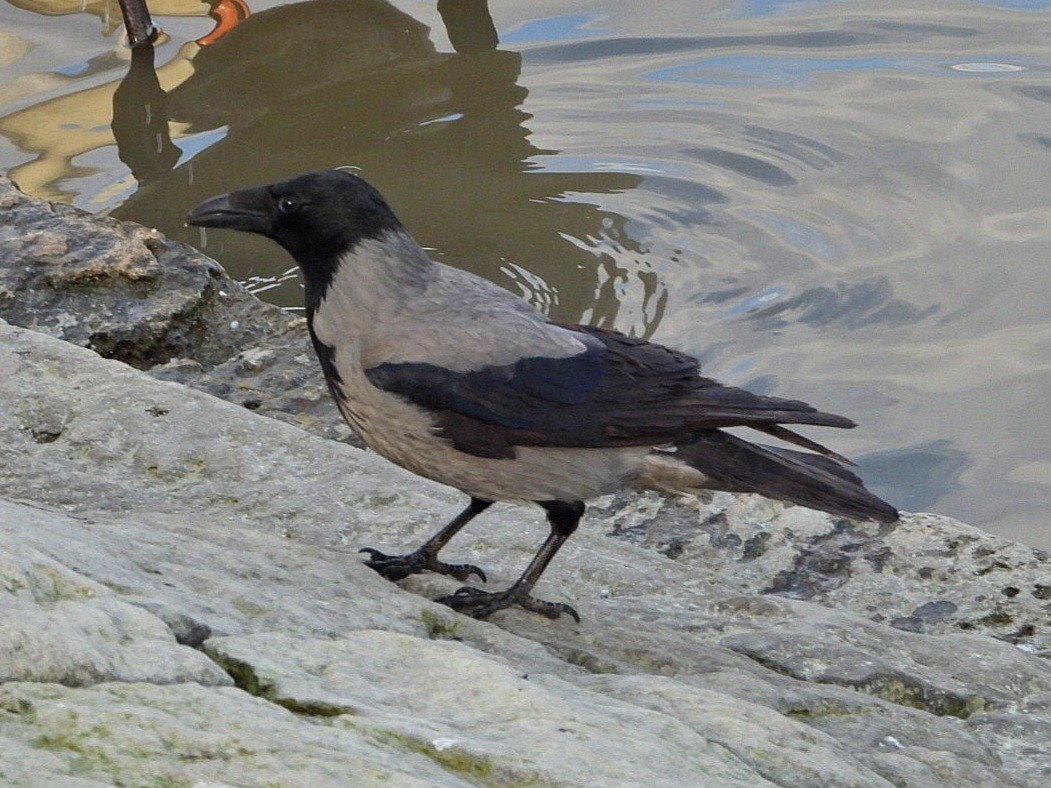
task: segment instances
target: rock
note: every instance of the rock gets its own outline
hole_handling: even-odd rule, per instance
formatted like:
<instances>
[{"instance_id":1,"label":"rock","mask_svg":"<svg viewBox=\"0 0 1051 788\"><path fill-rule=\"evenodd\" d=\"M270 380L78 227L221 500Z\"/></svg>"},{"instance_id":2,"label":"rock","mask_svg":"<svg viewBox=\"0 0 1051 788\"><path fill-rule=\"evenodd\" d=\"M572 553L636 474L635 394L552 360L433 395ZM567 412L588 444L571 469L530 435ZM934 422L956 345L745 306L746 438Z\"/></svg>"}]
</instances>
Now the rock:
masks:
<instances>
[{"instance_id":1,"label":"rock","mask_svg":"<svg viewBox=\"0 0 1051 788\"><path fill-rule=\"evenodd\" d=\"M1027 697L1051 689L1051 666L1030 657L1015 647L987 637L964 634L934 636L895 631L884 625L805 603L767 598L768 611L764 617L771 624L755 631L722 637L718 642L783 674L809 681L852 687L903 705L915 706L938 715L966 718L979 711L1012 708ZM756 609L754 598L744 598L750 614ZM736 600L727 600L723 605L732 613ZM751 614L747 623L754 626L757 618Z\"/></svg>"},{"instance_id":2,"label":"rock","mask_svg":"<svg viewBox=\"0 0 1051 788\"><path fill-rule=\"evenodd\" d=\"M736 755L759 774L778 785L864 786L899 784L900 761L907 763L911 774L907 785L1007 785L998 757L974 737L938 720L932 726L930 715L916 714L914 720L897 709L844 695L842 704L830 703L828 697L809 714L799 707L787 715L762 704L748 702L727 693L700 688L659 676L619 677L591 677L586 685L684 721L707 740L715 742ZM945 756L937 771L926 764L928 753ZM813 686L801 696L815 695Z\"/></svg>"},{"instance_id":3,"label":"rock","mask_svg":"<svg viewBox=\"0 0 1051 788\"><path fill-rule=\"evenodd\" d=\"M1051 563L1043 552L933 514L910 514L891 527L856 523L751 496L720 494L686 505L655 494L634 497L618 496L591 514L603 517L608 532L667 554L671 545L676 561L688 563L720 585L825 604L913 633L978 632L992 634L1029 652L1051 657Z\"/></svg>"},{"instance_id":4,"label":"rock","mask_svg":"<svg viewBox=\"0 0 1051 788\"><path fill-rule=\"evenodd\" d=\"M67 206L46 203L23 195L7 179L0 179L0 208L5 214L0 234L0 308L5 319L94 350L100 354L144 369L177 358L190 357L210 366L230 357L230 322L238 322L238 334L256 340L265 333L258 322L245 319L249 314L265 313L274 321L278 309L262 307L242 288L234 285L218 265L181 244L172 243L155 231L85 214ZM219 331L218 321L223 321L225 330Z\"/></svg>"},{"instance_id":5,"label":"rock","mask_svg":"<svg viewBox=\"0 0 1051 788\"><path fill-rule=\"evenodd\" d=\"M7 591L0 596L0 682L15 681L55 682L71 686L83 686L106 681L147 682L158 684L193 682L209 685L232 684L230 676L197 651L178 644L165 623L141 608L120 600L108 589L75 573L40 552L17 545L8 533L0 533L0 583Z\"/></svg>"},{"instance_id":6,"label":"rock","mask_svg":"<svg viewBox=\"0 0 1051 788\"><path fill-rule=\"evenodd\" d=\"M194 684L163 686L141 683L107 683L88 688L72 688L59 685L10 682L0 686L0 773L5 785L50 786L169 785L311 786L382 785L415 786L470 786L469 774L459 775L425 753L415 752L397 739L382 741L363 736L350 725L340 727L317 722L234 688L209 688Z\"/></svg>"},{"instance_id":7,"label":"rock","mask_svg":"<svg viewBox=\"0 0 1051 788\"><path fill-rule=\"evenodd\" d=\"M206 651L267 698L296 711L332 717L370 738L402 742L457 771L467 771L487 784L522 784L585 785L650 783L665 786L686 786L702 774L709 785L771 785L747 765L676 717L584 689L551 674L529 674L458 643L428 641L389 632L360 631L332 641L303 640L272 634L209 641ZM715 713L732 717L735 710L724 708Z\"/></svg>"},{"instance_id":8,"label":"rock","mask_svg":"<svg viewBox=\"0 0 1051 788\"><path fill-rule=\"evenodd\" d=\"M1038 715L1007 712L996 712L974 715L967 723L975 732L997 750L1006 769L1027 775L1031 785L1038 786L1051 781L1051 764L1048 760L1047 751L1048 741L1051 741L1051 714L1046 713Z\"/></svg>"}]
</instances>

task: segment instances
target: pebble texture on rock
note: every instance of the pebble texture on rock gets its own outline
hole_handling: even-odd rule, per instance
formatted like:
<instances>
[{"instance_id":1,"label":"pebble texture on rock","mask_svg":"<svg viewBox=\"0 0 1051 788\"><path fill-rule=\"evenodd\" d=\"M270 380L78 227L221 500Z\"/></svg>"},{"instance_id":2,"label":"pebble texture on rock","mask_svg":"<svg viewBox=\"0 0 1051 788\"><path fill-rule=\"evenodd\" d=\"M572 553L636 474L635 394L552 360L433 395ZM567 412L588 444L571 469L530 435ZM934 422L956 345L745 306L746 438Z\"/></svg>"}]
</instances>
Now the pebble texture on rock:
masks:
<instances>
[{"instance_id":1,"label":"pebble texture on rock","mask_svg":"<svg viewBox=\"0 0 1051 788\"><path fill-rule=\"evenodd\" d=\"M746 496L677 501L654 495L601 500L545 576L537 593L574 604L584 619L551 621L516 609L476 622L428 600L459 585L449 578L423 574L391 585L363 566L356 548L412 546L462 505L462 495L409 475L373 455L147 373L59 339L61 321L38 319L51 336L0 323L0 781L15 786L172 785L368 785L1043 786L1051 782L1051 679L1046 556L935 515L908 515L892 530L856 524ZM498 588L518 575L545 531L538 511L502 504L448 546L449 557L480 564ZM209 367L189 350L152 368ZM104 219L96 225L124 239L140 231ZM93 222L63 209L79 234ZM48 209L9 190L32 213ZM179 264L159 261L157 282ZM259 306L262 326L274 312ZM16 232L0 230L0 247Z\"/></svg>"}]
</instances>

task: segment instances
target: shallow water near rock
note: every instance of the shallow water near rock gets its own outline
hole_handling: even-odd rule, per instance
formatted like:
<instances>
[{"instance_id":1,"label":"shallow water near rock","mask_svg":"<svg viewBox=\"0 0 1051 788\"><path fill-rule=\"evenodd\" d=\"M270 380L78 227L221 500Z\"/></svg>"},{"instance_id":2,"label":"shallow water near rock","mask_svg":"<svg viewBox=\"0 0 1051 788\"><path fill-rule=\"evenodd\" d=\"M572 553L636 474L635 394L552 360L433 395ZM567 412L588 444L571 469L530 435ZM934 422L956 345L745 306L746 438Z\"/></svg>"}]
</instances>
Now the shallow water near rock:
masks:
<instances>
[{"instance_id":1,"label":"shallow water near rock","mask_svg":"<svg viewBox=\"0 0 1051 788\"><path fill-rule=\"evenodd\" d=\"M676 0L645 7L620 0L582 2L435 3L431 0L320 0L291 4L252 1L252 15L213 45L194 43L214 27L203 2L155 6L168 40L155 49L156 82L148 68L130 70L115 4L19 0L0 6L0 165L26 192L146 224L202 248L267 299L294 308L302 296L290 259L260 239L182 227L187 208L213 194L319 167L352 165L384 192L407 226L440 260L478 272L520 293L559 320L592 322L655 338L699 355L710 375L760 391L801 398L860 422L852 433L820 436L857 460L868 485L904 509L942 512L1033 545L1051 548L1051 435L1042 427L1051 389L1051 221L1046 195L1051 152L1051 45L1043 26L1051 2L704 2Z\"/></svg>"}]
</instances>

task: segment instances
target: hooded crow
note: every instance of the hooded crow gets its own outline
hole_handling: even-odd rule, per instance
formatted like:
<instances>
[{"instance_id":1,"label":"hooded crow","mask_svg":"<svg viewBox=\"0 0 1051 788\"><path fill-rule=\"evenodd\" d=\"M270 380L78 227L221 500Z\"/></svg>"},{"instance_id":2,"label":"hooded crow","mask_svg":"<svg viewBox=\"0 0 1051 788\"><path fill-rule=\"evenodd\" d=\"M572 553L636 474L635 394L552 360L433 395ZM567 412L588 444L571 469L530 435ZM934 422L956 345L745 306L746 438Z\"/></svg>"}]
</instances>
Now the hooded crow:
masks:
<instances>
[{"instance_id":1,"label":"hooded crow","mask_svg":"<svg viewBox=\"0 0 1051 788\"><path fill-rule=\"evenodd\" d=\"M504 591L489 592L468 586L438 601L481 619L514 604L556 619L562 612L580 619L572 607L532 597L534 584L583 516L587 499L625 489L657 489L684 493L708 489L755 493L849 518L891 522L899 517L895 509L866 490L843 457L782 425L855 426L849 419L820 411L803 402L758 395L701 376L698 361L685 353L610 330L554 323L511 293L482 278L433 261L413 239L375 188L346 170L328 170L212 198L195 207L186 218L190 225L237 229L269 236L292 255L304 275L307 324L325 377L343 417L368 446L409 471L464 491L472 499L464 510L415 551L398 556L365 547L369 566L393 581L427 569L466 581L472 574L487 579L477 566L440 562L438 552L458 531L495 501L535 502L545 510L551 531L520 578ZM806 451L751 443L721 429L746 426Z\"/></svg>"}]
</instances>

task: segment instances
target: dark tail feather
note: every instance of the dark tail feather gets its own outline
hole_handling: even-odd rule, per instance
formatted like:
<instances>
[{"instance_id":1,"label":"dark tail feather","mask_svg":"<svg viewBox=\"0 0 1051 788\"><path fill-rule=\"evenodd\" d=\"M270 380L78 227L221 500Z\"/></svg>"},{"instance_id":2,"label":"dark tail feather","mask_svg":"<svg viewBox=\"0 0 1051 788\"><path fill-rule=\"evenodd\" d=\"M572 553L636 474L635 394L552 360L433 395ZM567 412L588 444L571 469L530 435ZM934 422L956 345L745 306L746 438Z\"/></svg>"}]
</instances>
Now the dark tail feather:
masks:
<instances>
[{"instance_id":1,"label":"dark tail feather","mask_svg":"<svg viewBox=\"0 0 1051 788\"><path fill-rule=\"evenodd\" d=\"M765 425L756 429L786 442L794 444L830 458L838 463L850 466L857 465L853 461L812 440L805 437L780 425ZM809 456L803 453L804 457Z\"/></svg>"},{"instance_id":2,"label":"dark tail feather","mask_svg":"<svg viewBox=\"0 0 1051 788\"><path fill-rule=\"evenodd\" d=\"M736 492L752 492L783 501L854 519L892 522L898 519L898 512L891 506L866 490L858 477L837 462L827 457L782 448L750 443L731 434L716 430L695 432L677 446L676 456L711 478L713 488Z\"/></svg>"}]
</instances>

